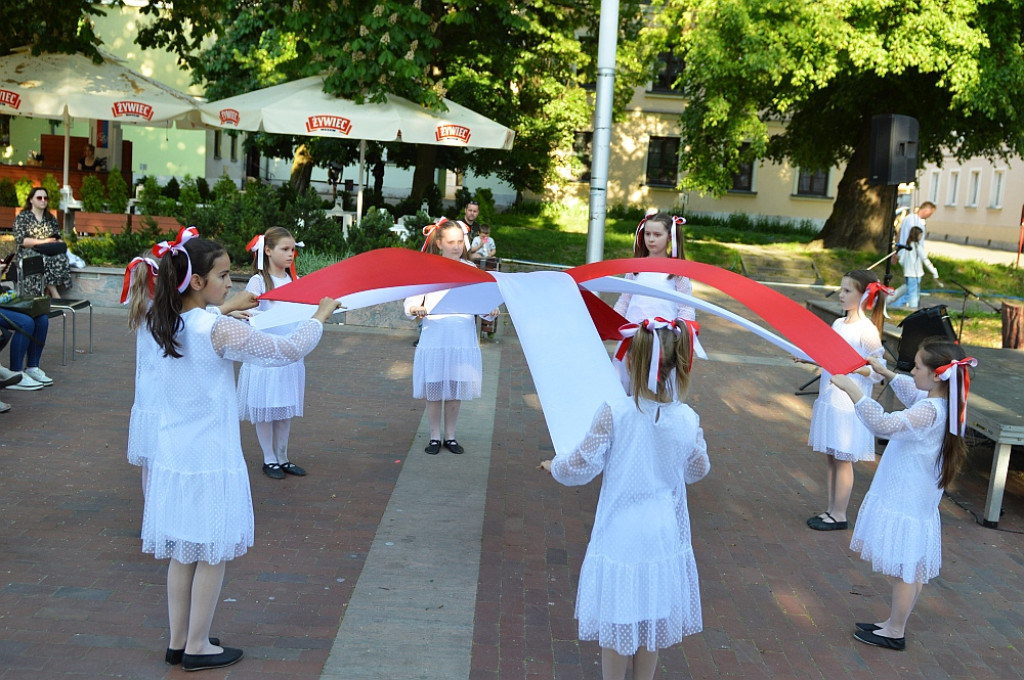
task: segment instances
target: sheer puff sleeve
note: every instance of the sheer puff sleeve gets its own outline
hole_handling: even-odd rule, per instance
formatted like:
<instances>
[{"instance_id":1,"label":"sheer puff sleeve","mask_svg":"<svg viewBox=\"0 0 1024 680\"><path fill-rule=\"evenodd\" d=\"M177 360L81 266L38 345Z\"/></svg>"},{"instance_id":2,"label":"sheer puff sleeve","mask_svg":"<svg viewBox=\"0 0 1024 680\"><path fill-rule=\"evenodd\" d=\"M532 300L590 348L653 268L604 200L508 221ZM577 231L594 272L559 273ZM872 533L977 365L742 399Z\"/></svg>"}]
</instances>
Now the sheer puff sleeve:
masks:
<instances>
[{"instance_id":1,"label":"sheer puff sleeve","mask_svg":"<svg viewBox=\"0 0 1024 680\"><path fill-rule=\"evenodd\" d=\"M552 462L551 473L555 480L562 484L570 486L587 484L602 472L613 441L613 419L611 407L606 402L596 413L589 431L579 446L569 455L557 455Z\"/></svg>"},{"instance_id":2,"label":"sheer puff sleeve","mask_svg":"<svg viewBox=\"0 0 1024 680\"><path fill-rule=\"evenodd\" d=\"M299 323L290 335L278 336L256 330L244 322L227 316L221 316L214 323L211 338L214 350L220 356L229 360L269 367L291 364L301 359L316 347L323 333L323 326L318 320L312 319Z\"/></svg>"},{"instance_id":3,"label":"sheer puff sleeve","mask_svg":"<svg viewBox=\"0 0 1024 680\"><path fill-rule=\"evenodd\" d=\"M912 435L932 427L941 415L938 411L933 400L921 400L908 408L903 410L886 413L879 403L867 397L863 397L855 406L855 410L859 418L874 435L889 438L902 433Z\"/></svg>"},{"instance_id":4,"label":"sheer puff sleeve","mask_svg":"<svg viewBox=\"0 0 1024 680\"><path fill-rule=\"evenodd\" d=\"M687 277L683 276L675 276L675 288L676 292L690 296L692 296L693 289L691 280ZM679 303L677 306L676 318L692 321L696 319L694 307Z\"/></svg>"},{"instance_id":5,"label":"sheer puff sleeve","mask_svg":"<svg viewBox=\"0 0 1024 680\"><path fill-rule=\"evenodd\" d=\"M624 316L629 306L632 296L630 293L621 293L613 308L616 312L622 316ZM635 280L635 275L631 273L627 273L624 278L627 280Z\"/></svg>"},{"instance_id":6,"label":"sheer puff sleeve","mask_svg":"<svg viewBox=\"0 0 1024 680\"><path fill-rule=\"evenodd\" d=\"M710 471L710 463L702 428L698 427L694 444L686 463L684 470L684 482L687 484L692 484L704 478Z\"/></svg>"}]
</instances>

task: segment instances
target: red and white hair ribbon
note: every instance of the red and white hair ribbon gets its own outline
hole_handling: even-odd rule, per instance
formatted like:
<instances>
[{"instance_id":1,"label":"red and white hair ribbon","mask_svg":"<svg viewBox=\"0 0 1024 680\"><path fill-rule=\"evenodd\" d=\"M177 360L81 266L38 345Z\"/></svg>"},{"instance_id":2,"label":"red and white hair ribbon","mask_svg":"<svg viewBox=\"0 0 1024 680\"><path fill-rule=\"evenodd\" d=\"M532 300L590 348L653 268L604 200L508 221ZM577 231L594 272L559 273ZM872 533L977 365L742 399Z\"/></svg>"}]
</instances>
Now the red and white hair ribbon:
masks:
<instances>
[{"instance_id":1,"label":"red and white hair ribbon","mask_svg":"<svg viewBox=\"0 0 1024 680\"><path fill-rule=\"evenodd\" d=\"M151 295L152 293L154 281L158 273L158 263L151 258L139 256L132 259L126 268L120 301L122 305L127 302L132 280L132 274L134 269L139 265L144 264L148 266L150 273L148 280L148 285Z\"/></svg>"},{"instance_id":2,"label":"red and white hair ribbon","mask_svg":"<svg viewBox=\"0 0 1024 680\"><path fill-rule=\"evenodd\" d=\"M193 238L198 238L199 234L198 229L193 226L183 227L179 230L176 240L171 242L163 241L153 246L152 253L160 259L167 253L183 253L187 262L187 270L183 281L178 285L177 289L179 293L183 293L189 285L192 273L192 267L190 259L187 252L184 247L185 243Z\"/></svg>"},{"instance_id":3,"label":"red and white hair ribbon","mask_svg":"<svg viewBox=\"0 0 1024 680\"><path fill-rule=\"evenodd\" d=\"M304 242L300 241L295 243L295 248L293 254L293 258L292 262L290 266L291 275L291 279L294 281L298 279L296 264L296 262L299 252L299 248L305 247Z\"/></svg>"},{"instance_id":4,"label":"red and white hair ribbon","mask_svg":"<svg viewBox=\"0 0 1024 680\"><path fill-rule=\"evenodd\" d=\"M676 229L687 223L685 218L673 215L671 218L671 223L668 227L668 247L669 253L672 258L678 258L678 241L675 237ZM634 246L634 253L644 238L644 229L647 221L657 213L650 213L643 218L639 223L635 233Z\"/></svg>"},{"instance_id":5,"label":"red and white hair ribbon","mask_svg":"<svg viewBox=\"0 0 1024 680\"><path fill-rule=\"evenodd\" d=\"M976 367L979 363L974 357L965 357L964 359L956 360L935 369L935 373L940 379L949 383L948 412L949 432L954 435L963 436L965 432L966 418L966 406L970 383L970 374L967 367ZM962 381L962 395L960 387Z\"/></svg>"},{"instance_id":6,"label":"red and white hair ribbon","mask_svg":"<svg viewBox=\"0 0 1024 680\"><path fill-rule=\"evenodd\" d=\"M883 314L885 318L890 318L885 308L885 304L888 297L894 294L895 290L880 283L878 281L867 284L860 300L860 305L868 310L872 310L875 304L881 304L883 308Z\"/></svg>"},{"instance_id":7,"label":"red and white hair ribbon","mask_svg":"<svg viewBox=\"0 0 1024 680\"><path fill-rule=\"evenodd\" d=\"M424 243L421 248L421 252L426 252L430 242L434 237L436 230L449 221L448 218L441 216L436 223L423 227L422 232L425 237ZM463 227L465 229L464 224Z\"/></svg>"},{"instance_id":8,"label":"red and white hair ribbon","mask_svg":"<svg viewBox=\"0 0 1024 680\"><path fill-rule=\"evenodd\" d=\"M681 332L681 323L686 326L691 343L690 366L697 346L697 335L699 331L699 324L694 321L678 320L670 321L661 317L656 317L652 319L645 319L638 323L631 323L620 326L619 331L623 337L615 354L615 358L620 362L624 361L625 356L636 333L642 328L652 333L653 341L648 379L648 388L656 395L661 361L661 348L659 335L655 331L661 329L669 329L678 336Z\"/></svg>"},{"instance_id":9,"label":"red and white hair ribbon","mask_svg":"<svg viewBox=\"0 0 1024 680\"><path fill-rule=\"evenodd\" d=\"M247 252L254 252L256 260L256 269L261 272L264 268L264 256L265 234L260 234L255 236L247 243L246 248Z\"/></svg>"}]
</instances>

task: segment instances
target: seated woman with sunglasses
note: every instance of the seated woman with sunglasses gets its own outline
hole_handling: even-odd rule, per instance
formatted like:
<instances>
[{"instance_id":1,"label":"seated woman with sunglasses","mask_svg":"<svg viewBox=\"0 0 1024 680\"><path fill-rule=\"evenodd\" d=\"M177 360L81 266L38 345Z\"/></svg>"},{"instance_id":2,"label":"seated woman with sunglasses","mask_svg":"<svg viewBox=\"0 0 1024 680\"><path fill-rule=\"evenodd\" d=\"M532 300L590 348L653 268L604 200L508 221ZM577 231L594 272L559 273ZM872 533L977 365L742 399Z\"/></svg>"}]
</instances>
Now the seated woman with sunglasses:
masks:
<instances>
[{"instance_id":1,"label":"seated woman with sunglasses","mask_svg":"<svg viewBox=\"0 0 1024 680\"><path fill-rule=\"evenodd\" d=\"M47 190L42 187L34 187L30 193L23 210L17 216L13 226L19 261L40 254L43 258L44 270L42 274L27 276L20 282L20 295L25 296L33 296L47 294L56 299L61 298L60 289L71 287L72 283L66 246L61 239L61 231L56 219L49 211L49 198Z\"/></svg>"}]
</instances>

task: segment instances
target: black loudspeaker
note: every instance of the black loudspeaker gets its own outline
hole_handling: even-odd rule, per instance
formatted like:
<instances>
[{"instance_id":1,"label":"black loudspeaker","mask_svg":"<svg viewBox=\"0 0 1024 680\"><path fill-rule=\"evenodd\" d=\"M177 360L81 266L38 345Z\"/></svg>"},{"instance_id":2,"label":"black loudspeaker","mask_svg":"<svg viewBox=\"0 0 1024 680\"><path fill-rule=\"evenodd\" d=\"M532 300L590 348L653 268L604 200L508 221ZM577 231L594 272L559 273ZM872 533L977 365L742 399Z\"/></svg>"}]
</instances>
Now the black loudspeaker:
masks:
<instances>
[{"instance_id":1,"label":"black loudspeaker","mask_svg":"<svg viewBox=\"0 0 1024 680\"><path fill-rule=\"evenodd\" d=\"M897 114L873 115L870 140L869 183L876 185L893 185L914 182L916 178L918 137L919 126L916 118Z\"/></svg>"},{"instance_id":2,"label":"black loudspeaker","mask_svg":"<svg viewBox=\"0 0 1024 680\"><path fill-rule=\"evenodd\" d=\"M921 309L909 315L899 325L902 331L898 349L897 370L909 372L914 366L914 360L918 349L923 340L930 337L937 336L956 342L957 338L950 321L945 304L932 307Z\"/></svg>"}]
</instances>

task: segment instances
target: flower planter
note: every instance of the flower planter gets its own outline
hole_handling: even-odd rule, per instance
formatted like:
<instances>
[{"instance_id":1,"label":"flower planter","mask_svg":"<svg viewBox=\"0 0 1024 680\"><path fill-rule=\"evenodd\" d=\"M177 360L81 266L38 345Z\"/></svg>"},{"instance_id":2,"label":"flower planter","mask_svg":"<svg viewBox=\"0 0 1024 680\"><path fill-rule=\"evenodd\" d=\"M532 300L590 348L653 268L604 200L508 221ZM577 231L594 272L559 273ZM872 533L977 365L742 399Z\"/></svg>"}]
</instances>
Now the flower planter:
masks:
<instances>
[{"instance_id":1,"label":"flower planter","mask_svg":"<svg viewBox=\"0 0 1024 680\"><path fill-rule=\"evenodd\" d=\"M169 232L175 232L182 226L180 221L176 218L167 216L158 216L134 215L131 217L133 229L138 230L144 228L145 221L152 220L156 223L156 228L160 233Z\"/></svg>"},{"instance_id":2,"label":"flower planter","mask_svg":"<svg viewBox=\"0 0 1024 680\"><path fill-rule=\"evenodd\" d=\"M118 234L122 233L129 222L129 215L122 213L99 213L79 211L73 211L73 218L74 231L79 234L93 235L103 233Z\"/></svg>"}]
</instances>

